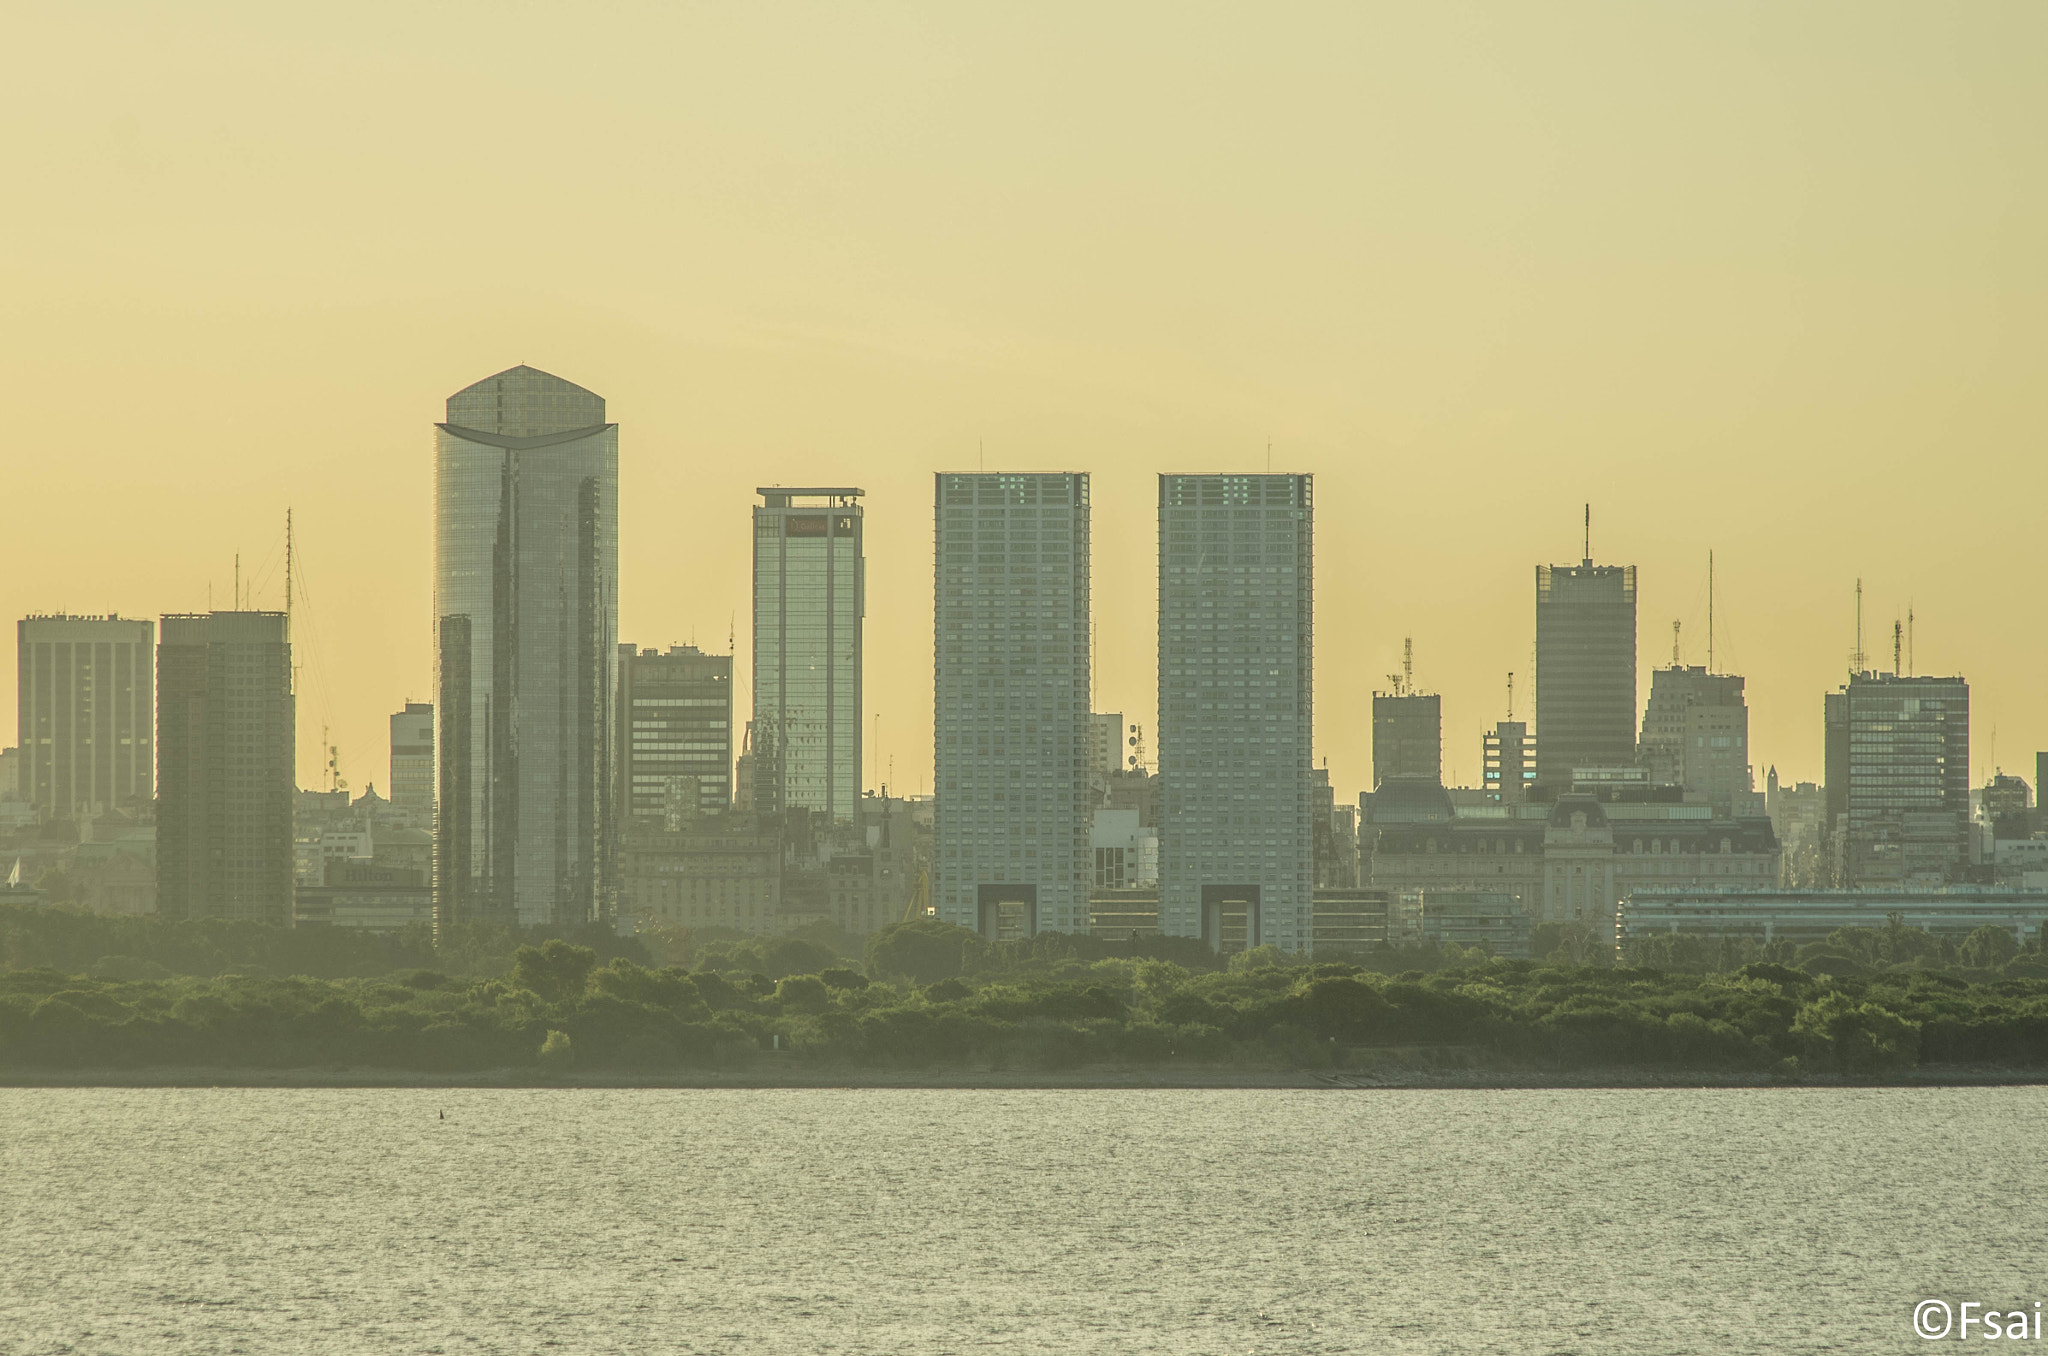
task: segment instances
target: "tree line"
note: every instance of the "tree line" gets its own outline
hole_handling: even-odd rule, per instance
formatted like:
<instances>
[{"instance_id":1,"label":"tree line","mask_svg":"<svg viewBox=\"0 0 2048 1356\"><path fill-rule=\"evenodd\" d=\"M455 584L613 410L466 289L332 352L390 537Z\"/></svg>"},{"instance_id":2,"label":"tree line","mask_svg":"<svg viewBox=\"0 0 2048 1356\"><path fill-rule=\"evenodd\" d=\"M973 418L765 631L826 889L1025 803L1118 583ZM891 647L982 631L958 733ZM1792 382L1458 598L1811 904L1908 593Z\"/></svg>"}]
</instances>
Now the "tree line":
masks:
<instances>
[{"instance_id":1,"label":"tree line","mask_svg":"<svg viewBox=\"0 0 2048 1356\"><path fill-rule=\"evenodd\" d=\"M426 961L354 974L284 973L302 943L180 923L129 933L45 920L0 917L0 1068L345 1067L446 1072L563 1069L657 1071L789 1063L824 1068L1053 1068L1186 1065L1339 1069L1394 1059L1443 1057L1522 1069L1619 1068L1881 1076L1925 1065L2048 1066L2048 977L2026 971L2039 957L1978 943L1943 949L1890 930L1832 943L1863 958L1844 968L1827 951L1702 970L1574 962L1563 946L1541 961L1507 961L1456 949L1298 960L1264 948L1222 959L1188 938L1116 943L1058 934L1000 943L927 919L870 935L856 957L847 938L698 936L683 963L635 938L506 935L482 947L474 937L403 941L328 934L323 964ZM235 948L270 957L263 972L174 973L169 963L199 939L202 962ZM50 952L79 957L114 939L131 948L161 942L152 958L106 951L81 966L48 959ZM502 967L486 953L509 941Z\"/></svg>"}]
</instances>

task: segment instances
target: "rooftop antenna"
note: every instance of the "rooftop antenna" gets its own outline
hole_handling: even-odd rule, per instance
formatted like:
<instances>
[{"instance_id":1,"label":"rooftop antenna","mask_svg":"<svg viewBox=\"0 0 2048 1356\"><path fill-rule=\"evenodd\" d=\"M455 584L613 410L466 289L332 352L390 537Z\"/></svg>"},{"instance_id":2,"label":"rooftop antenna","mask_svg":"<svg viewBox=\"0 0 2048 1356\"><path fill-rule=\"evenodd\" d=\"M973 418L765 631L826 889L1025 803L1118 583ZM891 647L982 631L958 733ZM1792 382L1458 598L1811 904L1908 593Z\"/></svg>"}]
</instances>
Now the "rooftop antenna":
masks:
<instances>
[{"instance_id":1,"label":"rooftop antenna","mask_svg":"<svg viewBox=\"0 0 2048 1356\"><path fill-rule=\"evenodd\" d=\"M1862 620L1863 610L1863 591L1862 582L1859 577L1856 582L1855 621L1855 646L1852 656L1853 671L1859 674L1864 671L1865 661Z\"/></svg>"},{"instance_id":2,"label":"rooftop antenna","mask_svg":"<svg viewBox=\"0 0 2048 1356\"><path fill-rule=\"evenodd\" d=\"M1714 554L1710 548L1709 555L1708 586L1708 608L1707 673L1714 672Z\"/></svg>"},{"instance_id":3,"label":"rooftop antenna","mask_svg":"<svg viewBox=\"0 0 2048 1356\"><path fill-rule=\"evenodd\" d=\"M1590 542L1590 502L1584 506L1584 564L1590 567L1592 560Z\"/></svg>"},{"instance_id":4,"label":"rooftop antenna","mask_svg":"<svg viewBox=\"0 0 2048 1356\"><path fill-rule=\"evenodd\" d=\"M1682 665L1680 636L1681 632L1681 623L1680 619L1674 619L1672 625L1673 642L1672 653L1672 666L1675 670Z\"/></svg>"},{"instance_id":5,"label":"rooftop antenna","mask_svg":"<svg viewBox=\"0 0 2048 1356\"><path fill-rule=\"evenodd\" d=\"M1903 624L1895 618L1894 629L1894 678L1902 677Z\"/></svg>"},{"instance_id":6,"label":"rooftop antenna","mask_svg":"<svg viewBox=\"0 0 2048 1356\"><path fill-rule=\"evenodd\" d=\"M1506 719L1511 723L1514 718L1514 671L1509 671L1507 675L1507 714Z\"/></svg>"},{"instance_id":7,"label":"rooftop antenna","mask_svg":"<svg viewBox=\"0 0 2048 1356\"><path fill-rule=\"evenodd\" d=\"M1906 669L1909 674L1915 672L1913 653L1914 623L1914 614L1911 604L1909 603L1906 620Z\"/></svg>"},{"instance_id":8,"label":"rooftop antenna","mask_svg":"<svg viewBox=\"0 0 2048 1356\"><path fill-rule=\"evenodd\" d=\"M1413 689L1412 673L1413 669L1413 644L1412 637L1406 637L1404 641L1403 682L1404 692L1412 693Z\"/></svg>"},{"instance_id":9,"label":"rooftop antenna","mask_svg":"<svg viewBox=\"0 0 2048 1356\"><path fill-rule=\"evenodd\" d=\"M289 621L292 610L293 598L292 580L293 558L293 537L292 510L288 505L286 516L285 564L286 572L286 600L287 632L289 632Z\"/></svg>"},{"instance_id":10,"label":"rooftop antenna","mask_svg":"<svg viewBox=\"0 0 2048 1356\"><path fill-rule=\"evenodd\" d=\"M978 459L978 471L985 472L985 439L977 439Z\"/></svg>"},{"instance_id":11,"label":"rooftop antenna","mask_svg":"<svg viewBox=\"0 0 2048 1356\"><path fill-rule=\"evenodd\" d=\"M233 598L232 609L237 611L241 610L241 579L239 565L239 551L234 556Z\"/></svg>"}]
</instances>

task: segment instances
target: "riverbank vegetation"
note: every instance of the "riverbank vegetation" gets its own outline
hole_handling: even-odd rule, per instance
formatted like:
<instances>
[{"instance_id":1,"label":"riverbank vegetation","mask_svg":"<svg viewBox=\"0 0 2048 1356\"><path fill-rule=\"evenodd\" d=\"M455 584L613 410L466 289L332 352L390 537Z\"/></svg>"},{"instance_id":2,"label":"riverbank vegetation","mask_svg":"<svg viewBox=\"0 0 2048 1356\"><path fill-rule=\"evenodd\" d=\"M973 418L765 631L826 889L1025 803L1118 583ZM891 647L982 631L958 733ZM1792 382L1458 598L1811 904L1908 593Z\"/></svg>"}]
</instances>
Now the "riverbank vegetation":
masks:
<instances>
[{"instance_id":1,"label":"riverbank vegetation","mask_svg":"<svg viewBox=\"0 0 2048 1356\"><path fill-rule=\"evenodd\" d=\"M1567 1070L1603 1067L1883 1077L1924 1064L2048 1068L2048 979L2023 972L2022 957L1980 944L1970 957L1992 965L1929 964L1931 952L1886 962L1874 943L1867 966L1803 968L1760 960L1718 972L1501 960L1466 951L1397 971L1398 957L1294 962L1265 948L1223 960L1184 938L1115 944L1064 935L997 944L937 922L913 922L872 935L858 959L802 938L733 938L696 944L692 965L659 964L636 939L515 939L502 970L461 974L431 947L397 956L429 963L371 974L173 973L163 960L110 952L85 964L36 963L0 971L0 1069L192 1067L357 1068L452 1072L498 1069L659 1071L793 1062L810 1067L1067 1069L1093 1065L1345 1069L1391 1049L1455 1048L1496 1067ZM399 944L358 937L349 946Z\"/></svg>"}]
</instances>

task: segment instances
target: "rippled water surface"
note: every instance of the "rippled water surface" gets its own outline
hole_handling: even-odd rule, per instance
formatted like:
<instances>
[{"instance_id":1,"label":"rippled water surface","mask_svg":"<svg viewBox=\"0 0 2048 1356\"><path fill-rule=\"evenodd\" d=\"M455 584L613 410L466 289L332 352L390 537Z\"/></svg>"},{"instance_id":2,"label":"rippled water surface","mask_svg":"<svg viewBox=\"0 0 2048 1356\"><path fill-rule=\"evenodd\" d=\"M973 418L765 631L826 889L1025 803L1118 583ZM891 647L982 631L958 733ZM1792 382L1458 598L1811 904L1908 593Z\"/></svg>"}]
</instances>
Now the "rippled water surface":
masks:
<instances>
[{"instance_id":1,"label":"rippled water surface","mask_svg":"<svg viewBox=\"0 0 2048 1356\"><path fill-rule=\"evenodd\" d=\"M1930 1296L2020 1309L2048 1296L2048 1089L1679 1091L195 1090L0 1090L0 1353L587 1352L1739 1352L1915 1350L1913 1303Z\"/></svg>"}]
</instances>

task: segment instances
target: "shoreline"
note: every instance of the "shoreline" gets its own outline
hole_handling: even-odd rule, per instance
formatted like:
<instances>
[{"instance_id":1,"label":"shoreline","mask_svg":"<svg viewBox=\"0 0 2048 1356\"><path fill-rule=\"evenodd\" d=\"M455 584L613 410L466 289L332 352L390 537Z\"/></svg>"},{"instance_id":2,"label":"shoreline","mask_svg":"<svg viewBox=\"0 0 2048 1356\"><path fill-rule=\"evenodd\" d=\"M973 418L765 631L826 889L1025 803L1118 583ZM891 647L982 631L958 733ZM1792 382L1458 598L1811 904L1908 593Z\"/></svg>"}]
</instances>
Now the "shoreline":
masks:
<instances>
[{"instance_id":1,"label":"shoreline","mask_svg":"<svg viewBox=\"0 0 2048 1356\"><path fill-rule=\"evenodd\" d=\"M548 1074L513 1068L459 1073L367 1068L268 1069L195 1067L0 1070L0 1088L564 1089L1115 1090L1599 1090L2037 1086L2048 1084L2048 1070L1935 1066L1876 1079L1817 1074L1790 1079L1762 1072L1589 1069L1582 1070L1448 1069L1276 1070L1217 1068L1085 1068L1069 1070L929 1069L920 1070L774 1069L693 1070L666 1072L595 1071Z\"/></svg>"}]
</instances>

